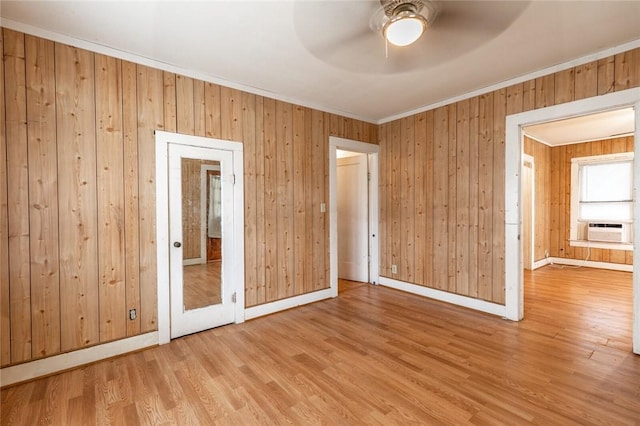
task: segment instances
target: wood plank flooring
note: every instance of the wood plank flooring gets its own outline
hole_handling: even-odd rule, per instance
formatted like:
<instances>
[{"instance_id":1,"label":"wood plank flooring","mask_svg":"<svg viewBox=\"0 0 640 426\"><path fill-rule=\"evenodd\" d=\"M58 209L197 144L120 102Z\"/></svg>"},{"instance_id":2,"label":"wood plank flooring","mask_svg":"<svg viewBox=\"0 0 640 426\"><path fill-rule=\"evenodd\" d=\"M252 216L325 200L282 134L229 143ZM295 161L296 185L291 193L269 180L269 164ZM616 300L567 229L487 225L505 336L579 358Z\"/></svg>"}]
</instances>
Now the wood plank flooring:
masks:
<instances>
[{"instance_id":1,"label":"wood plank flooring","mask_svg":"<svg viewBox=\"0 0 640 426\"><path fill-rule=\"evenodd\" d=\"M191 265L183 267L183 294L185 310L194 309L221 303L221 261L214 261L203 264Z\"/></svg>"},{"instance_id":2,"label":"wood plank flooring","mask_svg":"<svg viewBox=\"0 0 640 426\"><path fill-rule=\"evenodd\" d=\"M525 320L517 323L378 286L342 282L340 297L246 322L188 336L165 345L2 390L1 397L2 424L52 424L61 425L90 424L465 424L483 425L510 424L580 425L601 424L631 425L640 423L640 357L631 353L631 273L585 269L559 270L549 267L526 273Z\"/></svg>"}]
</instances>

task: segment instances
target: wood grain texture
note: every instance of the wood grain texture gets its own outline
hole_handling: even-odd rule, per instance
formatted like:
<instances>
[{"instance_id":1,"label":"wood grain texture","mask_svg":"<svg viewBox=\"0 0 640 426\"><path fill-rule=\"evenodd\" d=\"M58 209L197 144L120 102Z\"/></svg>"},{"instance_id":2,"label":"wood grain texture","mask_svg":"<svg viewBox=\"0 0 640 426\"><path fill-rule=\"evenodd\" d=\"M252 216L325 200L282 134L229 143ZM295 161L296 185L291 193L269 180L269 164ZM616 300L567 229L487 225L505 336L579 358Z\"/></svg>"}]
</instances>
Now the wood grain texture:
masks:
<instances>
[{"instance_id":1,"label":"wood grain texture","mask_svg":"<svg viewBox=\"0 0 640 426\"><path fill-rule=\"evenodd\" d=\"M137 95L137 72L136 65L130 62L122 61L122 70L123 100L122 110L123 118L123 146L124 198L125 202L124 209L124 229L125 239L124 243L126 284L125 289L126 305L127 313L131 308L140 311L140 255L139 224L138 220L139 214L139 183L138 160ZM126 321L127 336L132 336L140 333L140 317L138 316L133 320Z\"/></svg>"},{"instance_id":2,"label":"wood grain texture","mask_svg":"<svg viewBox=\"0 0 640 426\"><path fill-rule=\"evenodd\" d=\"M60 324L60 299L58 207L58 193L56 133L55 91L54 43L36 37L26 36L27 115L29 166L29 221L31 239L30 244L32 323L32 357L37 358L59 352L61 343Z\"/></svg>"},{"instance_id":3,"label":"wood grain texture","mask_svg":"<svg viewBox=\"0 0 640 426\"><path fill-rule=\"evenodd\" d=\"M99 281L100 291L99 295L100 341L102 342L124 338L126 334L127 309L126 296L125 241L124 154L124 139L122 109L122 64L120 60L101 55L95 55L96 93L97 178L98 185Z\"/></svg>"},{"instance_id":4,"label":"wood grain texture","mask_svg":"<svg viewBox=\"0 0 640 426\"><path fill-rule=\"evenodd\" d=\"M99 343L99 327L98 242L96 164L96 112L94 90L94 55L86 51L57 43L55 51L58 178L59 205L62 212L59 216L60 242L60 272L61 350L66 351Z\"/></svg>"},{"instance_id":5,"label":"wood grain texture","mask_svg":"<svg viewBox=\"0 0 640 426\"><path fill-rule=\"evenodd\" d=\"M140 329L142 333L157 330L157 283L156 247L155 188L155 143L154 130L164 130L164 101L163 72L145 66L137 65L137 92L138 154L139 216L140 282Z\"/></svg>"},{"instance_id":6,"label":"wood grain texture","mask_svg":"<svg viewBox=\"0 0 640 426\"><path fill-rule=\"evenodd\" d=\"M498 424L634 424L640 416L637 384L640 379L640 359L631 353L631 273L590 270L560 270L547 267L525 275L525 321L516 323L379 286L341 282L339 297L240 324L185 336L168 344L2 390L0 396L3 424L13 425L45 423L116 424L207 423L251 424L268 423L317 424L450 424L473 425Z\"/></svg>"},{"instance_id":7,"label":"wood grain texture","mask_svg":"<svg viewBox=\"0 0 640 426\"><path fill-rule=\"evenodd\" d=\"M8 225L7 182L7 154L6 121L0 119L0 366L3 367L11 363L11 334L10 311L10 299ZM0 58L4 59L0 61L0 117L5 117L4 58L4 32L0 29Z\"/></svg>"},{"instance_id":8,"label":"wood grain texture","mask_svg":"<svg viewBox=\"0 0 640 426\"><path fill-rule=\"evenodd\" d=\"M11 335L11 362L18 362L31 359L31 318L30 267L29 200L28 151L27 128L24 34L4 29L5 112L5 123L7 146L7 203L9 267L9 288Z\"/></svg>"}]
</instances>

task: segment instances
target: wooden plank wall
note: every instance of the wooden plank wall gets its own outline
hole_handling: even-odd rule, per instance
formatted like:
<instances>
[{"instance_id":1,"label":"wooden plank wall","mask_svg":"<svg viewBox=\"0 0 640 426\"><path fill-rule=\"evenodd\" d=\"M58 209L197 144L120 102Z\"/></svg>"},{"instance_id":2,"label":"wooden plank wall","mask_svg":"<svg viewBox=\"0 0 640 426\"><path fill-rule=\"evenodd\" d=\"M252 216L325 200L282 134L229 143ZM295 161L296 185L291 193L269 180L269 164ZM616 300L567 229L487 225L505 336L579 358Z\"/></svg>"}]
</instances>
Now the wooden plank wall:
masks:
<instances>
[{"instance_id":1,"label":"wooden plank wall","mask_svg":"<svg viewBox=\"0 0 640 426\"><path fill-rule=\"evenodd\" d=\"M158 129L243 142L245 152L246 306L252 306L328 287L328 215L320 212L320 203L328 201L328 139L330 135L377 144L379 126L274 100L98 54L2 28L0 48L3 60L0 66L0 113L3 117L0 142L0 362L4 366L156 330L155 151L154 130ZM138 318L128 320L128 309L137 309Z\"/></svg>"},{"instance_id":2,"label":"wooden plank wall","mask_svg":"<svg viewBox=\"0 0 640 426\"><path fill-rule=\"evenodd\" d=\"M640 48L441 107L409 117L380 125L380 238L380 275L449 292L504 304L504 191L505 115L512 114L640 86ZM566 152L550 162L553 169L555 161L566 161ZM398 269L397 275L390 272L394 263Z\"/></svg>"},{"instance_id":3,"label":"wooden plank wall","mask_svg":"<svg viewBox=\"0 0 640 426\"><path fill-rule=\"evenodd\" d=\"M588 252L586 248L569 246L571 187L571 158L625 152L633 152L634 146L634 137L628 137L616 138L556 147L551 147L525 137L525 153L534 156L536 172L536 230L543 229L547 231L537 233L535 238L536 260L544 258L544 251L548 250L550 256L555 257L583 260L588 256L589 260L596 261L626 264L633 264L633 253L628 251L590 248Z\"/></svg>"},{"instance_id":4,"label":"wooden plank wall","mask_svg":"<svg viewBox=\"0 0 640 426\"><path fill-rule=\"evenodd\" d=\"M550 229L551 225L550 216L550 212L552 208L557 209L557 197L552 198L555 204L552 204L551 190L551 152L552 148L525 136L524 141L523 152L534 157L534 172L535 176L534 187L535 191L534 200L534 219L535 223L534 248L534 259L537 261L545 258L545 251L551 256L550 249Z\"/></svg>"}]
</instances>

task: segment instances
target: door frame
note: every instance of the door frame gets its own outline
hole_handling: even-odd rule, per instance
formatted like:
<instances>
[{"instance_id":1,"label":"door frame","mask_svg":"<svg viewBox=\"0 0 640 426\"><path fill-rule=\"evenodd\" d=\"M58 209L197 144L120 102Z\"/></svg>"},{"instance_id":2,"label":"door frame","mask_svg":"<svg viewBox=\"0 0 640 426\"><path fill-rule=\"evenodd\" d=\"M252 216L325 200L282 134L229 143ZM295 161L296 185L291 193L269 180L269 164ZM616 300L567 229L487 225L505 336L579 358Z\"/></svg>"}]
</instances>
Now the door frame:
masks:
<instances>
[{"instance_id":1,"label":"door frame","mask_svg":"<svg viewBox=\"0 0 640 426\"><path fill-rule=\"evenodd\" d=\"M235 181L233 193L233 228L232 243L230 265L232 278L235 284L236 299L234 324L244 322L245 317L244 294L244 195L243 172L243 143L161 131L155 132L156 152L156 222L157 252L157 309L158 343L163 345L170 342L170 308L169 209L169 175L168 171L169 161L168 151L170 143L175 144L228 151L232 152Z\"/></svg>"},{"instance_id":2,"label":"door frame","mask_svg":"<svg viewBox=\"0 0 640 426\"><path fill-rule=\"evenodd\" d=\"M628 107L633 107L635 112L634 159L634 222L640 225L640 88L634 88L608 94L506 116L505 167L505 304L506 318L516 321L523 319L524 311L524 301L521 230L522 218L520 205L522 205L521 174L524 133L523 128L530 125ZM634 232L633 275L633 320L633 352L640 355L640 268L640 232Z\"/></svg>"},{"instance_id":3,"label":"door frame","mask_svg":"<svg viewBox=\"0 0 640 426\"><path fill-rule=\"evenodd\" d=\"M209 165L203 164L200 171L201 189L201 211L206 212L208 207L206 205L207 201L207 177L208 171L220 171L220 165ZM201 217L201 255L201 260L204 265L208 262L207 247L207 230L208 216L204 213Z\"/></svg>"},{"instance_id":4,"label":"door frame","mask_svg":"<svg viewBox=\"0 0 640 426\"><path fill-rule=\"evenodd\" d=\"M336 297L338 292L337 251L337 159L336 153L337 149L367 154L368 172L370 174L369 187L369 232L368 236L369 244L369 282L373 284L379 284L379 207L379 191L378 184L379 162L378 157L379 149L378 145L331 136L329 136L329 194L330 216L329 233L330 267L330 286L332 297Z\"/></svg>"}]
</instances>

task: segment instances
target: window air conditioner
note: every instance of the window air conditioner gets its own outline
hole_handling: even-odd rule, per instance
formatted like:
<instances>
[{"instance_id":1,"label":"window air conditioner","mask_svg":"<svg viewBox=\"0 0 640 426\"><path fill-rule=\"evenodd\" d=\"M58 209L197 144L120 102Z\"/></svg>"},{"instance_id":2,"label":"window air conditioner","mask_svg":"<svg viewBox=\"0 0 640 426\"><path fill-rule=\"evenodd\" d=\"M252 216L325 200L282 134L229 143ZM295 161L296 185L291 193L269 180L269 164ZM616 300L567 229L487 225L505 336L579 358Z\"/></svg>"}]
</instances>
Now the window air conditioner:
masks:
<instances>
[{"instance_id":1,"label":"window air conditioner","mask_svg":"<svg viewBox=\"0 0 640 426\"><path fill-rule=\"evenodd\" d=\"M590 241L609 242L614 242L619 243L628 242L628 234L627 225L622 223L605 223L589 222L588 227L587 239Z\"/></svg>"}]
</instances>

